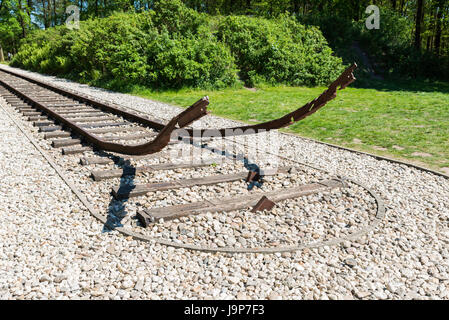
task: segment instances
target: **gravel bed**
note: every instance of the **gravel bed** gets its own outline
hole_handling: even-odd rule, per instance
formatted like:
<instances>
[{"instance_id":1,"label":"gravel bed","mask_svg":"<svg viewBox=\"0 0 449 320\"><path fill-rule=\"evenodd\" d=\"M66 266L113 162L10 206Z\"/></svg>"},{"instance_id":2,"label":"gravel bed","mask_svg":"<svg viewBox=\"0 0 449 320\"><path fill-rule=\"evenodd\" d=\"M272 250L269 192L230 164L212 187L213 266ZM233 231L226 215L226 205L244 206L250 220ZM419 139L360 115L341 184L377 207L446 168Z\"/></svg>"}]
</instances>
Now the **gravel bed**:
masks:
<instances>
[{"instance_id":1,"label":"gravel bed","mask_svg":"<svg viewBox=\"0 0 449 320\"><path fill-rule=\"evenodd\" d=\"M207 155L221 157L215 165L196 168L147 172L133 177L127 176L94 183L89 176L93 168L89 167L78 170L77 161L79 155L61 156L59 149L49 148L49 142L43 140L35 132L35 137L39 144L53 155L59 165L67 171L68 175L89 199L95 208L109 217L110 227L121 226L130 227L133 231L161 239L171 240L177 243L185 243L213 247L276 247L282 245L298 245L347 235L365 225L374 217L376 210L374 199L360 188L352 186L344 191L349 197L350 201L342 200L341 204L335 207L335 199L321 199L323 195L312 196L299 199L280 202L273 213L254 215L248 208L227 213L202 214L190 221L188 217L180 220L190 224L191 231L187 235L183 232L176 232L171 224L158 223L155 228L143 229L135 218L137 211L143 208L156 208L226 197L267 192L333 178L327 174L315 169L301 166L292 174L280 174L265 177L262 187L248 190L248 184L243 180L232 182L153 192L144 197L139 197L123 200L115 200L110 193L112 187L189 179L220 174L230 174L245 171L244 160L234 160L231 155L240 155L243 159L252 158L243 145L227 144L228 156L219 156L220 152L212 154L211 149L222 150L223 141L208 142L209 148L198 149L187 144L172 147L167 156L148 160L144 159L133 162L137 166L171 162L172 158L171 151L184 151L188 154L199 151L203 157ZM356 216L346 215L348 222L344 223L340 213L340 228L325 228L321 226L329 226L341 210L356 208L355 202L363 198L367 203L360 205L361 210L350 211ZM288 160L279 159L264 164L258 162L262 169L271 168L267 164L275 163L281 166L292 166L296 164ZM242 222L232 226L231 230L217 226L224 223L228 224L231 219ZM96 166L94 170L104 170L118 167L110 165L101 167ZM239 237L238 243L233 236L226 235L228 230L230 235L243 234L247 238ZM31 123L24 123L31 129ZM343 198L342 193L338 193L338 197ZM287 216L279 214L287 211ZM310 223L312 219L320 222ZM297 220L308 220L303 223Z\"/></svg>"},{"instance_id":2,"label":"gravel bed","mask_svg":"<svg viewBox=\"0 0 449 320\"><path fill-rule=\"evenodd\" d=\"M243 254L229 255L194 252L130 240L115 232L101 233L102 227L83 208L52 170L48 169L45 162L3 113L0 120L2 141L0 158L4 180L0 194L3 206L0 230L0 298L106 298L117 299L140 298L195 298L342 299L394 299L405 298L428 299L448 299L449 225L449 184L446 179L417 169L334 148L290 135L280 134L280 154L284 157L297 160L326 170L328 174L309 168L309 173L301 175L310 181L318 177L341 175L363 183L379 194L386 204L386 218L372 233L358 240L333 247L325 247L275 255ZM353 184L347 189L301 198L256 216L243 211L231 212L217 218L213 213L159 224L147 231L170 239L175 232L187 242L199 234L205 235L200 241L232 243L239 247L246 238L248 246L260 244L260 240L287 243L326 238L369 223L374 207L373 199ZM180 109L161 103L72 83L65 80L23 72L45 80L166 119L178 113ZM114 182L92 183L88 175L92 167L73 166L79 156L59 157L57 161L65 161L68 175L80 189L90 186L93 194L87 199L98 205ZM237 122L207 115L197 124L203 127L230 127ZM56 158L58 150L42 144ZM258 238L251 234L255 229L265 233ZM265 223L271 229L262 231L259 226ZM203 230L211 219L218 222ZM125 206L137 206L131 198ZM24 127L36 132L35 128L23 123ZM290 220L295 228L288 228ZM243 143L245 138L234 139ZM299 177L292 182L301 182ZM216 234L212 241L211 232Z\"/></svg>"}]
</instances>

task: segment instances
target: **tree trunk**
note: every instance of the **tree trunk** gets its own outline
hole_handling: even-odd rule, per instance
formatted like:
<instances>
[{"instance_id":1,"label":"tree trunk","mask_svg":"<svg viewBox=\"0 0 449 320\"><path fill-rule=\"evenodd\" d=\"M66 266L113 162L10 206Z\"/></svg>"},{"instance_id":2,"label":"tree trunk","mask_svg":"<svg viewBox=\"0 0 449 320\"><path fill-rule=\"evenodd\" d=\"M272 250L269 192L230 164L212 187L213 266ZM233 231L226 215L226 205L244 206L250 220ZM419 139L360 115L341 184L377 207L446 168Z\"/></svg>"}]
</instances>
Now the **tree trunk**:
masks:
<instances>
[{"instance_id":1,"label":"tree trunk","mask_svg":"<svg viewBox=\"0 0 449 320\"><path fill-rule=\"evenodd\" d=\"M51 25L51 13L50 0L47 1L43 0L42 1L42 8L43 12L44 24L45 29L48 29Z\"/></svg>"},{"instance_id":2,"label":"tree trunk","mask_svg":"<svg viewBox=\"0 0 449 320\"><path fill-rule=\"evenodd\" d=\"M405 0L401 0L400 5L399 12L400 10L401 15L403 15L404 6L405 4Z\"/></svg>"},{"instance_id":3,"label":"tree trunk","mask_svg":"<svg viewBox=\"0 0 449 320\"><path fill-rule=\"evenodd\" d=\"M441 24L442 26L442 14L443 10L444 0L439 0L438 3L438 11L436 19L437 19L436 27L435 40L434 44L435 50L435 52L438 56L440 53L441 41L442 29Z\"/></svg>"},{"instance_id":4,"label":"tree trunk","mask_svg":"<svg viewBox=\"0 0 449 320\"><path fill-rule=\"evenodd\" d=\"M32 17L31 16L31 14L33 10L33 1L31 0L27 0L27 10L28 16Z\"/></svg>"},{"instance_id":5,"label":"tree trunk","mask_svg":"<svg viewBox=\"0 0 449 320\"><path fill-rule=\"evenodd\" d=\"M56 0L53 0L53 26L56 26L57 24L56 6Z\"/></svg>"},{"instance_id":6,"label":"tree trunk","mask_svg":"<svg viewBox=\"0 0 449 320\"><path fill-rule=\"evenodd\" d=\"M292 5L291 3L293 10L293 12L296 16L299 12L299 9L298 0L292 0Z\"/></svg>"},{"instance_id":7,"label":"tree trunk","mask_svg":"<svg viewBox=\"0 0 449 320\"><path fill-rule=\"evenodd\" d=\"M419 50L421 47L421 25L423 13L423 4L424 0L418 0L417 3L416 23L415 28L415 44L414 42L415 48Z\"/></svg>"},{"instance_id":8,"label":"tree trunk","mask_svg":"<svg viewBox=\"0 0 449 320\"><path fill-rule=\"evenodd\" d=\"M4 56L2 46L0 43L0 62L4 62Z\"/></svg>"}]
</instances>

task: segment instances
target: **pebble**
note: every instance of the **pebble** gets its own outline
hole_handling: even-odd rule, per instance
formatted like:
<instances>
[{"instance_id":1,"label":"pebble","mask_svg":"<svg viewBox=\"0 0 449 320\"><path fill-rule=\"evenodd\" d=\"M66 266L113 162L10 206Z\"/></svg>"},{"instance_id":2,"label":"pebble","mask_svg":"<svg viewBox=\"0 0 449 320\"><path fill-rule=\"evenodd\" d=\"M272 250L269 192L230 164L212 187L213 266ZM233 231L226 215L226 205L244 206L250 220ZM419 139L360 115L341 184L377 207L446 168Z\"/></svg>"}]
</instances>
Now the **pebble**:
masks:
<instances>
[{"instance_id":1,"label":"pebble","mask_svg":"<svg viewBox=\"0 0 449 320\"><path fill-rule=\"evenodd\" d=\"M354 294L357 298L362 299L369 297L372 294L368 291L355 291Z\"/></svg>"},{"instance_id":2,"label":"pebble","mask_svg":"<svg viewBox=\"0 0 449 320\"><path fill-rule=\"evenodd\" d=\"M268 300L282 300L281 296L275 293L271 293L268 297Z\"/></svg>"},{"instance_id":3,"label":"pebble","mask_svg":"<svg viewBox=\"0 0 449 320\"><path fill-rule=\"evenodd\" d=\"M236 284L240 282L240 279L241 278L232 276L227 279L231 282L231 283Z\"/></svg>"},{"instance_id":4,"label":"pebble","mask_svg":"<svg viewBox=\"0 0 449 320\"><path fill-rule=\"evenodd\" d=\"M236 296L237 300L249 300L249 299L245 293L243 292L238 292Z\"/></svg>"},{"instance_id":5,"label":"pebble","mask_svg":"<svg viewBox=\"0 0 449 320\"><path fill-rule=\"evenodd\" d=\"M345 264L352 268L353 267L357 265L357 261L355 259L349 258L344 260Z\"/></svg>"}]
</instances>

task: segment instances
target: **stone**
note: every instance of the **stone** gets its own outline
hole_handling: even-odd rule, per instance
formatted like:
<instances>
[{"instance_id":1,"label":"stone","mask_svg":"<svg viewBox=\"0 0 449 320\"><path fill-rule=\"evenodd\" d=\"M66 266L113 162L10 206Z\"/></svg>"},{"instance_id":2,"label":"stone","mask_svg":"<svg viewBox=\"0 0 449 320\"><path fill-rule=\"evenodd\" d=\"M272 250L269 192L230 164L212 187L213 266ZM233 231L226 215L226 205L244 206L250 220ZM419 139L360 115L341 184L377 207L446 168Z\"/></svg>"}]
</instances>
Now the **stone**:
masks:
<instances>
[{"instance_id":1,"label":"stone","mask_svg":"<svg viewBox=\"0 0 449 320\"><path fill-rule=\"evenodd\" d=\"M272 293L266 298L269 300L282 300L282 297L276 293Z\"/></svg>"},{"instance_id":2,"label":"stone","mask_svg":"<svg viewBox=\"0 0 449 320\"><path fill-rule=\"evenodd\" d=\"M348 258L344 260L344 263L350 267L351 267L351 268L356 266L357 265L357 261L355 259L351 258Z\"/></svg>"},{"instance_id":3,"label":"stone","mask_svg":"<svg viewBox=\"0 0 449 320\"><path fill-rule=\"evenodd\" d=\"M363 299L369 297L371 295L370 292L366 291L353 291L353 294L359 299Z\"/></svg>"}]
</instances>

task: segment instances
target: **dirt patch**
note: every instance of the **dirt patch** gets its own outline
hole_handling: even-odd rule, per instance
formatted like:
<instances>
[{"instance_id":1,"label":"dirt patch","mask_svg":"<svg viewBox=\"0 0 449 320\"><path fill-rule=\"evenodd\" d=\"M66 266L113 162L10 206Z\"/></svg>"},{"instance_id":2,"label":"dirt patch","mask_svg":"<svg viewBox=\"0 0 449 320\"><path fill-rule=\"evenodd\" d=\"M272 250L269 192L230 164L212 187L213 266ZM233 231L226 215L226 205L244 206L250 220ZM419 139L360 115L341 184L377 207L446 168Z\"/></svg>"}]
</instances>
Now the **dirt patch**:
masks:
<instances>
[{"instance_id":1,"label":"dirt patch","mask_svg":"<svg viewBox=\"0 0 449 320\"><path fill-rule=\"evenodd\" d=\"M392 148L399 151L406 149L402 147L400 147L402 146L393 145Z\"/></svg>"},{"instance_id":2,"label":"dirt patch","mask_svg":"<svg viewBox=\"0 0 449 320\"><path fill-rule=\"evenodd\" d=\"M356 144L362 144L362 141L360 139L354 138L352 142Z\"/></svg>"},{"instance_id":3,"label":"dirt patch","mask_svg":"<svg viewBox=\"0 0 449 320\"><path fill-rule=\"evenodd\" d=\"M421 152L414 152L410 155L414 156L419 157L432 157L432 154Z\"/></svg>"},{"instance_id":4,"label":"dirt patch","mask_svg":"<svg viewBox=\"0 0 449 320\"><path fill-rule=\"evenodd\" d=\"M444 167L440 169L442 172L448 175L449 175L449 167Z\"/></svg>"},{"instance_id":5,"label":"dirt patch","mask_svg":"<svg viewBox=\"0 0 449 320\"><path fill-rule=\"evenodd\" d=\"M374 146L372 147L374 150L383 151L387 151L387 148L382 147L378 146Z\"/></svg>"},{"instance_id":6,"label":"dirt patch","mask_svg":"<svg viewBox=\"0 0 449 320\"><path fill-rule=\"evenodd\" d=\"M255 88L245 87L244 85L244 89L248 90L252 92L256 92L258 90Z\"/></svg>"}]
</instances>

